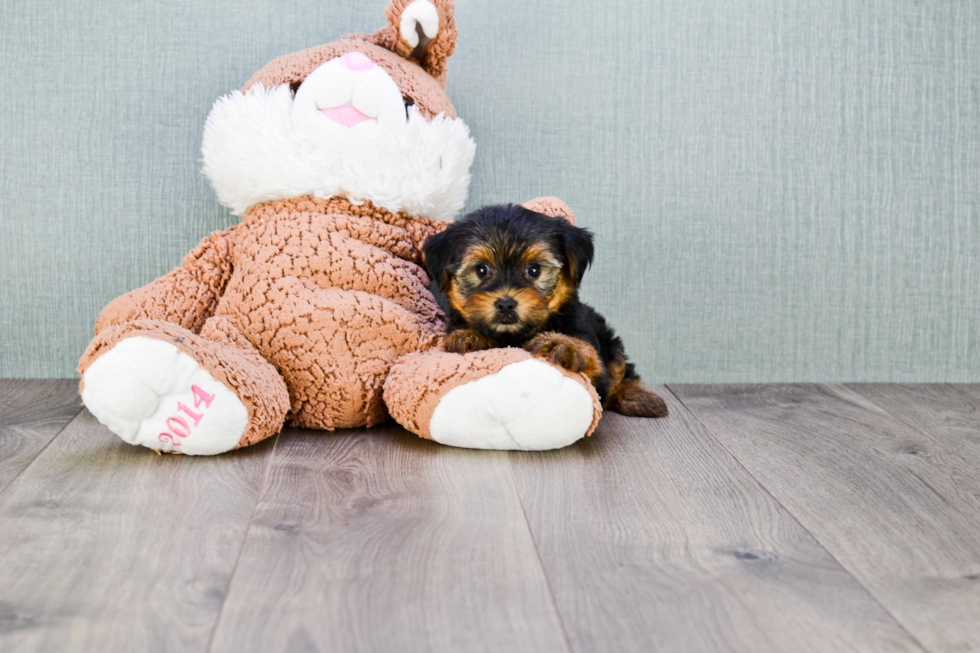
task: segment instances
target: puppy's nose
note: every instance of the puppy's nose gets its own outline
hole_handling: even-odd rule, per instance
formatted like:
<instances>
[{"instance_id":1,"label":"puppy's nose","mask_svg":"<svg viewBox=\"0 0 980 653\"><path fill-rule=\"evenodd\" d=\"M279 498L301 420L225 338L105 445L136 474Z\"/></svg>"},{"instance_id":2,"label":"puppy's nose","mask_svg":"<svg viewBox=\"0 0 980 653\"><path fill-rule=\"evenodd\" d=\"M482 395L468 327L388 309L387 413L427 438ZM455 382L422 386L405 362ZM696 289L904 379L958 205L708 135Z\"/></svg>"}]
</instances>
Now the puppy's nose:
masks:
<instances>
[{"instance_id":1,"label":"puppy's nose","mask_svg":"<svg viewBox=\"0 0 980 653\"><path fill-rule=\"evenodd\" d=\"M499 298L495 303L496 310L502 313L509 313L514 311L517 306L517 301L510 297Z\"/></svg>"},{"instance_id":2,"label":"puppy's nose","mask_svg":"<svg viewBox=\"0 0 980 653\"><path fill-rule=\"evenodd\" d=\"M368 57L362 53L356 51L347 53L341 56L341 60L345 67L354 72L366 71L372 69L374 65L373 61Z\"/></svg>"}]
</instances>

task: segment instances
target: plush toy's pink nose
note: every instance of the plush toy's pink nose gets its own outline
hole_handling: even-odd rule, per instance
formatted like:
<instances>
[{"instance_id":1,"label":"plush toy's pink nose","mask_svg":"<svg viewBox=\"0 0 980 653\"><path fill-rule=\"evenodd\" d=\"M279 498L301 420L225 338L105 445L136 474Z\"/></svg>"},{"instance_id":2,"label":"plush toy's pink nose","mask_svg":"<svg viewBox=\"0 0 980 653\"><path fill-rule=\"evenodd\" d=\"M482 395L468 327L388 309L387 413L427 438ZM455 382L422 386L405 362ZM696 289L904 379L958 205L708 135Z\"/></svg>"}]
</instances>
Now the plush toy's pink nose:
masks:
<instances>
[{"instance_id":1,"label":"plush toy's pink nose","mask_svg":"<svg viewBox=\"0 0 980 653\"><path fill-rule=\"evenodd\" d=\"M341 58L341 60L348 69L355 72L365 71L373 68L374 64L370 58L363 54L355 51L344 54Z\"/></svg>"}]
</instances>

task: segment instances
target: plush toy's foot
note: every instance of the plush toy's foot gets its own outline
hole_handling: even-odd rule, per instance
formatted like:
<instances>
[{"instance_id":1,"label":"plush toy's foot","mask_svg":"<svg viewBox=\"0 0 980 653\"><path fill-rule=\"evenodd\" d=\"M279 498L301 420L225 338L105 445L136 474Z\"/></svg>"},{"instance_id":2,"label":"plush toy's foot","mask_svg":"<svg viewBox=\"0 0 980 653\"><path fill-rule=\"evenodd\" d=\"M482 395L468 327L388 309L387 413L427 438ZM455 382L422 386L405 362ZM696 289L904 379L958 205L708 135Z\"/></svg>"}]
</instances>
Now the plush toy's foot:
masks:
<instances>
[{"instance_id":1,"label":"plush toy's foot","mask_svg":"<svg viewBox=\"0 0 980 653\"><path fill-rule=\"evenodd\" d=\"M252 443L278 430L289 405L281 379L282 401L272 403L270 415L268 400L258 404L249 398L262 388L262 376L274 368L250 360L249 352L239 350L234 344L210 341L173 325L144 324L141 328L132 324L116 328L122 333L99 334L82 363L82 400L98 420L127 442L157 450L194 455L213 455ZM163 333L178 330L187 334Z\"/></svg>"},{"instance_id":2,"label":"plush toy's foot","mask_svg":"<svg viewBox=\"0 0 980 653\"><path fill-rule=\"evenodd\" d=\"M83 401L96 418L125 441L155 449L201 455L221 453L237 446L247 426L248 417L246 408L234 393L217 381L192 358L167 342L143 336L124 339L95 361L84 374Z\"/></svg>"},{"instance_id":3,"label":"plush toy's foot","mask_svg":"<svg viewBox=\"0 0 980 653\"><path fill-rule=\"evenodd\" d=\"M583 375L570 373L520 350L507 348L460 355L436 350L404 357L393 367L385 386L385 401L393 417L411 431L444 444L466 448L517 450L545 450L566 446L591 433L601 415L599 400L593 387Z\"/></svg>"}]
</instances>

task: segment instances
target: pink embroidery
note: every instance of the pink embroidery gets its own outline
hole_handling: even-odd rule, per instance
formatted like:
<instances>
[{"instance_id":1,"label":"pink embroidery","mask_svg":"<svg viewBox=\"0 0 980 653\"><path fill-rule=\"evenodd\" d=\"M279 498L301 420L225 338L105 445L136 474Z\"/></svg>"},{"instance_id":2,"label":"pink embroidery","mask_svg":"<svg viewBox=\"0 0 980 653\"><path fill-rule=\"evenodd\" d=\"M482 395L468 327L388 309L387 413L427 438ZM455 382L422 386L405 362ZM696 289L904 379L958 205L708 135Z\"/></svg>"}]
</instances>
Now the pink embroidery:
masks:
<instances>
[{"instance_id":1,"label":"pink embroidery","mask_svg":"<svg viewBox=\"0 0 980 653\"><path fill-rule=\"evenodd\" d=\"M177 407L179 411L182 411L192 418L194 421L194 426L198 425L200 421L203 417L203 413L197 413L188 408L186 405L181 402L178 402Z\"/></svg>"},{"instance_id":2,"label":"pink embroidery","mask_svg":"<svg viewBox=\"0 0 980 653\"><path fill-rule=\"evenodd\" d=\"M191 434L192 428L182 416L175 415L167 419L166 423L169 430L161 433L158 438L160 442L166 442L175 447L181 446L180 438L188 438ZM197 413L181 402L177 401L177 410L184 413L193 420L193 426L197 426L203 417L203 411L210 407L215 395L205 391L197 385L192 385L191 389L194 396L194 407L202 411ZM204 408L200 409L203 403Z\"/></svg>"},{"instance_id":3,"label":"pink embroidery","mask_svg":"<svg viewBox=\"0 0 980 653\"><path fill-rule=\"evenodd\" d=\"M167 420L167 425L171 431L180 437L188 437L190 434L190 428L184 419L179 417L172 417Z\"/></svg>"},{"instance_id":4,"label":"pink embroidery","mask_svg":"<svg viewBox=\"0 0 980 653\"><path fill-rule=\"evenodd\" d=\"M192 391L195 397L195 408L199 408L201 403L204 402L206 407L210 407L210 405L215 396L206 392L196 385L192 385Z\"/></svg>"}]
</instances>

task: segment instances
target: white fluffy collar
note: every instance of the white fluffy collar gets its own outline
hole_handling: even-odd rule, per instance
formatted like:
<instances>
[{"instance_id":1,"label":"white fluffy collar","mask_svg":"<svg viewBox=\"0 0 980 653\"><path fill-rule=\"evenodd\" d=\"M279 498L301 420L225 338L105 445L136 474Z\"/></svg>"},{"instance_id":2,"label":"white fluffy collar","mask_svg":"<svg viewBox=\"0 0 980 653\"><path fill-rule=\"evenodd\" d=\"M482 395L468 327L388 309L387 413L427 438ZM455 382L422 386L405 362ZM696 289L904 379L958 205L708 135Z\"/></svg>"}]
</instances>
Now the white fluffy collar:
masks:
<instances>
[{"instance_id":1,"label":"white fluffy collar","mask_svg":"<svg viewBox=\"0 0 980 653\"><path fill-rule=\"evenodd\" d=\"M239 216L254 204L312 194L323 199L342 194L355 203L366 200L391 211L440 220L451 220L465 204L475 146L465 122L440 115L428 122L414 106L409 107L407 123L385 128L378 124L358 126L340 133L327 147L298 136L292 115L293 99L288 85L267 89L258 84L244 93L236 91L217 100L207 118L202 147L204 173L212 184L221 202Z\"/></svg>"}]
</instances>

